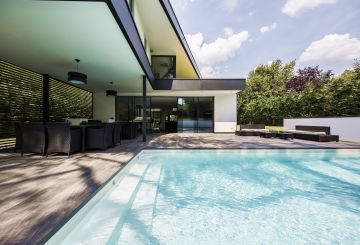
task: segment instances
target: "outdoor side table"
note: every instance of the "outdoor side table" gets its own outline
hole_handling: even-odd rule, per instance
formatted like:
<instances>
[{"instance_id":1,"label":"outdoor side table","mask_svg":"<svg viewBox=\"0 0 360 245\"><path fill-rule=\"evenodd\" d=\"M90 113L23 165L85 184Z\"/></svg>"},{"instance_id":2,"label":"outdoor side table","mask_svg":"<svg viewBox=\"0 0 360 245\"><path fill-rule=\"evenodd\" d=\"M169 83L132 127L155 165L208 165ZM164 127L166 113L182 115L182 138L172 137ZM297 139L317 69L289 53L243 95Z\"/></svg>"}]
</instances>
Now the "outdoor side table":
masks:
<instances>
[{"instance_id":1,"label":"outdoor side table","mask_svg":"<svg viewBox=\"0 0 360 245\"><path fill-rule=\"evenodd\" d=\"M260 132L260 137L265 138L273 138L277 136L277 133L275 132Z\"/></svg>"},{"instance_id":2,"label":"outdoor side table","mask_svg":"<svg viewBox=\"0 0 360 245\"><path fill-rule=\"evenodd\" d=\"M278 138L286 140L289 139L293 139L294 137L292 133L284 132L278 132L277 135Z\"/></svg>"}]
</instances>

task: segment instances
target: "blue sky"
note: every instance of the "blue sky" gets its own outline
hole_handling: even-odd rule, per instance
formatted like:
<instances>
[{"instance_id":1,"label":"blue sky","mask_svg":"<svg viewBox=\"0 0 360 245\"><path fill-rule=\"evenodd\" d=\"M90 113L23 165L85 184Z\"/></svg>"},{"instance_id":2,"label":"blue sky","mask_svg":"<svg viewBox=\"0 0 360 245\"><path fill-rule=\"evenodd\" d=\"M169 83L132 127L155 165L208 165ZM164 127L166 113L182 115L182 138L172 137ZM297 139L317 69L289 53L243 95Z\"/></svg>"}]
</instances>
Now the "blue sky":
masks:
<instances>
[{"instance_id":1,"label":"blue sky","mask_svg":"<svg viewBox=\"0 0 360 245\"><path fill-rule=\"evenodd\" d=\"M337 75L347 68L350 68L355 58L360 58L360 0L170 0L188 42L202 73L203 77L218 77L231 78L246 77L250 71L260 64L265 64L279 58L286 62L297 59L297 68L307 66L319 65L322 70L332 69Z\"/></svg>"}]
</instances>

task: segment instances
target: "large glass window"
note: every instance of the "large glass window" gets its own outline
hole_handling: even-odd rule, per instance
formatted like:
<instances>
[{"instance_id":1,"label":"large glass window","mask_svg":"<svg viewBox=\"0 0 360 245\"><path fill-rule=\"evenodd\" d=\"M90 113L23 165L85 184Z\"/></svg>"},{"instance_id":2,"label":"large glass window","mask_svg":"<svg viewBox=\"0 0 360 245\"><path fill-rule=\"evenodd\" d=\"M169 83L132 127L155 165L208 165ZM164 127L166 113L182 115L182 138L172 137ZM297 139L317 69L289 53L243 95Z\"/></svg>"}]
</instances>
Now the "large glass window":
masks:
<instances>
[{"instance_id":1,"label":"large glass window","mask_svg":"<svg viewBox=\"0 0 360 245\"><path fill-rule=\"evenodd\" d=\"M213 132L213 97L199 97L198 99L197 110L198 130L198 132Z\"/></svg>"},{"instance_id":2,"label":"large glass window","mask_svg":"<svg viewBox=\"0 0 360 245\"><path fill-rule=\"evenodd\" d=\"M213 132L213 97L178 97L178 132Z\"/></svg>"},{"instance_id":3,"label":"large glass window","mask_svg":"<svg viewBox=\"0 0 360 245\"><path fill-rule=\"evenodd\" d=\"M175 78L176 76L176 57L174 56L152 56L151 58L151 62L152 70L156 79L166 79Z\"/></svg>"},{"instance_id":4,"label":"large glass window","mask_svg":"<svg viewBox=\"0 0 360 245\"><path fill-rule=\"evenodd\" d=\"M143 98L140 96L118 96L117 99L117 107L116 120L130 122L137 121L141 122L143 118ZM150 97L146 97L146 109L147 113L146 114L147 120L150 120Z\"/></svg>"},{"instance_id":5,"label":"large glass window","mask_svg":"<svg viewBox=\"0 0 360 245\"><path fill-rule=\"evenodd\" d=\"M193 132L197 131L196 102L197 98L191 97L180 97L182 98L178 98L178 132Z\"/></svg>"},{"instance_id":6,"label":"large glass window","mask_svg":"<svg viewBox=\"0 0 360 245\"><path fill-rule=\"evenodd\" d=\"M213 97L164 97L159 96L155 97L146 97L146 107L147 131L176 132L213 132ZM130 122L142 122L143 118L143 104L142 97L124 96L117 96L117 115L116 120Z\"/></svg>"}]
</instances>

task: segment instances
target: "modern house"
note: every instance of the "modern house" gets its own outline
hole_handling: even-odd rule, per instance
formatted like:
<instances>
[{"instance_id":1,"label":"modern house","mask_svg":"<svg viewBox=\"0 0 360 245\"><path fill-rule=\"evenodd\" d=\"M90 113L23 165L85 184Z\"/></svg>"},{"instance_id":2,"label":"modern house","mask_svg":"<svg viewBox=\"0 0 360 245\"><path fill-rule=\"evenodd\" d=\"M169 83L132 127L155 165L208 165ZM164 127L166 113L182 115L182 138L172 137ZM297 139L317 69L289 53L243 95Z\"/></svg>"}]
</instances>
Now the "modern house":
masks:
<instances>
[{"instance_id":1,"label":"modern house","mask_svg":"<svg viewBox=\"0 0 360 245\"><path fill-rule=\"evenodd\" d=\"M4 100L9 101L10 96L16 102L18 96L28 94L27 90L33 91L28 101L17 101L17 106L24 111L37 110L35 119L41 119L45 121L60 120L66 117L90 117L107 122L111 118L118 121L143 121L143 129L170 132L235 132L237 117L236 102L236 93L245 87L245 79L203 79L172 8L169 0L140 0L48 1L2 1L0 9L0 83L11 82L22 85L11 92L8 88L0 93ZM1 115L8 118L12 105L5 106L2 102ZM14 112L9 120L22 119L19 115L14 118ZM66 94L68 102L62 99Z\"/></svg>"}]
</instances>

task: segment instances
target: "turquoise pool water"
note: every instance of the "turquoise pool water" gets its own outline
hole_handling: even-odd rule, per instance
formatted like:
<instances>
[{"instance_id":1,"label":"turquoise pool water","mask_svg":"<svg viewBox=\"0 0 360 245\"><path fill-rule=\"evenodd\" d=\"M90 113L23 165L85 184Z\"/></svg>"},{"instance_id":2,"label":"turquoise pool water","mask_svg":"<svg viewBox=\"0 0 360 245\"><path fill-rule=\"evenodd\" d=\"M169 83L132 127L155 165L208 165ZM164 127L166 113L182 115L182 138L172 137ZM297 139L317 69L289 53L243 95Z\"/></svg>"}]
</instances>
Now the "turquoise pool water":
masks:
<instances>
[{"instance_id":1,"label":"turquoise pool water","mask_svg":"<svg viewBox=\"0 0 360 245\"><path fill-rule=\"evenodd\" d=\"M124 175L89 211L76 221L63 238L62 244L244 244L360 244L360 150L145 150L132 160L125 170Z\"/></svg>"}]
</instances>

